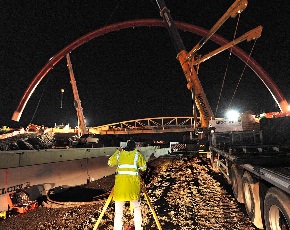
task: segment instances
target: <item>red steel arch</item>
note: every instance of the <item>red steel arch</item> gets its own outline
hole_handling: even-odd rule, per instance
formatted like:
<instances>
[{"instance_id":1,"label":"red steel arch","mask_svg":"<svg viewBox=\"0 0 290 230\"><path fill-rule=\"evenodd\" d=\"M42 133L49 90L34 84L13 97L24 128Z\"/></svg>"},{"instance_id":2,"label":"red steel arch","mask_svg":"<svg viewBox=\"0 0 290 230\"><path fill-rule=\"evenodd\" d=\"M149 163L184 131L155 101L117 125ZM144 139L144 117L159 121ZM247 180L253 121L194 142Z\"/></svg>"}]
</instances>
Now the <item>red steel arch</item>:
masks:
<instances>
[{"instance_id":1,"label":"red steel arch","mask_svg":"<svg viewBox=\"0 0 290 230\"><path fill-rule=\"evenodd\" d=\"M49 60L41 70L39 71L30 84L23 95L17 108L12 117L12 120L19 121L23 111L30 97L39 83L46 75L65 55L78 47L94 38L105 35L105 34L116 31L134 27L166 27L165 23L159 19L140 19L138 20L133 20L121 22L106 26L89 33L81 37L70 44L63 49ZM280 108L281 112L286 112L288 108L288 103L282 93L277 86L266 72L253 58L249 58L248 54L239 48L234 46L232 50L233 54L234 54L252 69L268 89L272 95L274 99ZM200 27L179 21L175 21L176 27L180 30L193 33L203 37L207 35L208 31ZM215 34L209 39L222 46L230 42L219 35Z\"/></svg>"}]
</instances>

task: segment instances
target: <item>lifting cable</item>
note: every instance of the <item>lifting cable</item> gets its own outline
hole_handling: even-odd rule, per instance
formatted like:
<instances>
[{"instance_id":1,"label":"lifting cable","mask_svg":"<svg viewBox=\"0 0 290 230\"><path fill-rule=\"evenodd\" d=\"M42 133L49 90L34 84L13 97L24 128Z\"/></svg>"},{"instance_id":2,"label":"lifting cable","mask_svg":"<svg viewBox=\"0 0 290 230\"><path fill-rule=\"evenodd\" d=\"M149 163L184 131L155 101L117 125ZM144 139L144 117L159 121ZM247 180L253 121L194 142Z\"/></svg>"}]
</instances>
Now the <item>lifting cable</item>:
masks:
<instances>
[{"instance_id":1,"label":"lifting cable","mask_svg":"<svg viewBox=\"0 0 290 230\"><path fill-rule=\"evenodd\" d=\"M34 118L38 108L40 104L42 98L44 94L46 86L45 88L44 86L44 89L41 95L41 97L40 97L35 110L31 119L30 124L32 124ZM112 11L107 20L104 24L105 25L109 24L108 23L111 19L115 13L118 8L120 4L120 1L118 1L114 10ZM47 78L48 80L47 80L45 85L47 85L49 79L49 78Z\"/></svg>"},{"instance_id":2,"label":"lifting cable","mask_svg":"<svg viewBox=\"0 0 290 230\"><path fill-rule=\"evenodd\" d=\"M38 101L37 105L34 111L33 115L31 119L30 123L31 125L34 118L38 108L40 104L42 98L46 89L47 84L48 84L49 79L48 77L44 87L40 97Z\"/></svg>"},{"instance_id":3,"label":"lifting cable","mask_svg":"<svg viewBox=\"0 0 290 230\"><path fill-rule=\"evenodd\" d=\"M119 0L114 10L112 11L107 20L104 24L104 26L106 26L113 16L118 8L120 4L120 2Z\"/></svg>"},{"instance_id":4,"label":"lifting cable","mask_svg":"<svg viewBox=\"0 0 290 230\"><path fill-rule=\"evenodd\" d=\"M229 64L231 58L232 52L233 47L231 47L229 51L230 51L229 56L227 63L226 68L222 82L222 83L217 104L215 112L215 116L217 116L218 109L221 98L221 97L223 90L225 81L227 76ZM240 19L240 15L242 14L239 14L238 17L236 25L235 30L233 37L233 41L236 37L237 31Z\"/></svg>"},{"instance_id":5,"label":"lifting cable","mask_svg":"<svg viewBox=\"0 0 290 230\"><path fill-rule=\"evenodd\" d=\"M228 109L230 109L232 101L233 101L235 95L240 83L242 78L244 75L245 70L247 66L249 60L251 56L255 46L257 40L255 39L254 43L251 50L249 54L246 62L245 63L243 70L239 79L236 87L232 97L229 104Z\"/></svg>"}]
</instances>

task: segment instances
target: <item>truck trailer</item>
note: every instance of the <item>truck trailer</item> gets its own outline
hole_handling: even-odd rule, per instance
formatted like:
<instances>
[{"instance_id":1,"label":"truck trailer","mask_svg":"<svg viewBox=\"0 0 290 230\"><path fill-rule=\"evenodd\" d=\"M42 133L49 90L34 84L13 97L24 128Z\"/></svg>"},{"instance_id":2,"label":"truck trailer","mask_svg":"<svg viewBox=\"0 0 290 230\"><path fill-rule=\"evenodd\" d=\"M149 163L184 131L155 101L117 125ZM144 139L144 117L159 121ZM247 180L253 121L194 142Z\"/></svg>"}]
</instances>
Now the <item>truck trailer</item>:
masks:
<instances>
[{"instance_id":1,"label":"truck trailer","mask_svg":"<svg viewBox=\"0 0 290 230\"><path fill-rule=\"evenodd\" d=\"M242 131L212 132L209 136L209 158L214 170L223 174L232 188L233 193L238 202L244 204L249 217L255 226L259 229L290 229L290 128L290 116L275 118L261 118L259 121L259 129L246 130Z\"/></svg>"}]
</instances>

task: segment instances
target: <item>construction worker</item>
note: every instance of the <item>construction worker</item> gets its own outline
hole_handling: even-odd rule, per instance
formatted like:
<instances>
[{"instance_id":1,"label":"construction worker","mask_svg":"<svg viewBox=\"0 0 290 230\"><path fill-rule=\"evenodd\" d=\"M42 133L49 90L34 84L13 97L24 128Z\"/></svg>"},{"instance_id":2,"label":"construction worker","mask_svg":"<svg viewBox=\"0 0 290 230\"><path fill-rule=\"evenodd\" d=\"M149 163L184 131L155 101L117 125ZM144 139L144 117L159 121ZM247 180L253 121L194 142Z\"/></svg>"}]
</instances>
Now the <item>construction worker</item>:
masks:
<instances>
[{"instance_id":1,"label":"construction worker","mask_svg":"<svg viewBox=\"0 0 290 230\"><path fill-rule=\"evenodd\" d=\"M114 192L113 200L115 201L115 209L114 226L114 230L121 230L123 227L123 212L124 206L126 201L130 201L133 207L134 211L134 220L135 230L142 230L142 220L140 200L141 185L140 178L140 171L145 171L147 167L145 158L141 152L136 149L136 144L133 140L127 141L127 146L123 149L118 149L109 159L108 164L110 167L117 166L115 179Z\"/></svg>"}]
</instances>

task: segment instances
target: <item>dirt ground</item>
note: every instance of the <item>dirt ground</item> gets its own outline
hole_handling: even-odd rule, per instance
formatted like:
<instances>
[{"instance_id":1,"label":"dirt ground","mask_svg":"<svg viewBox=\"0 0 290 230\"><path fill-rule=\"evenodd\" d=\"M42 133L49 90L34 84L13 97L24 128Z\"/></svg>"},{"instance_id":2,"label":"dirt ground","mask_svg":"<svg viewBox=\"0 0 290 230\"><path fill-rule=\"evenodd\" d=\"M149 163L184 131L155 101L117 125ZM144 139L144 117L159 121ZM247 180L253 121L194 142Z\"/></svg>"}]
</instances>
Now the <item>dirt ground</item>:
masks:
<instances>
[{"instance_id":1,"label":"dirt ground","mask_svg":"<svg viewBox=\"0 0 290 230\"><path fill-rule=\"evenodd\" d=\"M172 230L201 229L232 230L230 229L252 230L256 229L251 223L244 210L243 206L237 203L229 187L222 176L213 172L208 164L194 157L189 156L185 157L176 156L168 158L160 158L153 160L148 163L148 168L143 177L144 182L146 186L146 190L163 230ZM93 229L101 213L108 196L113 186L114 180L114 174L83 186L73 188L61 194L51 194L48 201L45 202L37 208L24 214L10 216L6 219L0 221L0 230L28 230L32 229L43 230L53 229L60 230L68 229L75 230L86 230ZM143 222L143 226L144 230L150 230L158 229L156 222L143 193L141 199ZM105 230L113 229L114 207L114 202L111 201L102 219L98 229ZM133 230L133 217L127 204L125 210L124 219L125 227L131 226ZM50 200L54 201L52 204Z\"/></svg>"}]
</instances>

